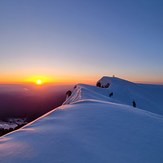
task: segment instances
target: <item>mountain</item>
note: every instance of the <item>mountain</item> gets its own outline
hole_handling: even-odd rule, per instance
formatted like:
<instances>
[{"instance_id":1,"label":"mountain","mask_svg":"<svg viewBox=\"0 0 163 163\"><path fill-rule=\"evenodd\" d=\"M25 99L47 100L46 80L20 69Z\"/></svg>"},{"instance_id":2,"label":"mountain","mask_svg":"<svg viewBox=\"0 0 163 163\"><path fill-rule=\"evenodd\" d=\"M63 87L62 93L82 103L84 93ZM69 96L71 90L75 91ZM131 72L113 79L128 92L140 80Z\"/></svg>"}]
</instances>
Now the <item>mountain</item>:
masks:
<instances>
[{"instance_id":1,"label":"mountain","mask_svg":"<svg viewBox=\"0 0 163 163\"><path fill-rule=\"evenodd\" d=\"M163 149L163 85L152 85L138 84L114 77L104 77L97 82L97 86L78 84L74 89L63 105L57 108L22 128L16 131L6 135L0 138L0 162L7 163L45 162L68 163L82 163L86 162L91 163L131 163L163 163L163 157L162 153ZM134 101L136 105L132 105Z\"/></svg>"}]
</instances>

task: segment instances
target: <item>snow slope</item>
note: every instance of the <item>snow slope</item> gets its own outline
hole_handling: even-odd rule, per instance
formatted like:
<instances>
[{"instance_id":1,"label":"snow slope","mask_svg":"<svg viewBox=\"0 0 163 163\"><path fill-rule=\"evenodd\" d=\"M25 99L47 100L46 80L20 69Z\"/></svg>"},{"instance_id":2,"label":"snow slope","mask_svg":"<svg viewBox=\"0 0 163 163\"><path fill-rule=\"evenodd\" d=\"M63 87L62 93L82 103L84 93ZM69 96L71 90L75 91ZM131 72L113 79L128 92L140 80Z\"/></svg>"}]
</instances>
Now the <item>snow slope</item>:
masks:
<instances>
[{"instance_id":1,"label":"snow slope","mask_svg":"<svg viewBox=\"0 0 163 163\"><path fill-rule=\"evenodd\" d=\"M75 163L109 163L159 163L163 163L163 157L162 153L163 149L163 119L161 107L163 107L162 99L160 100L163 94L161 90L162 86L148 86L139 84L135 84L121 79L105 77L100 80L106 80L110 82L110 88L100 88L93 86L81 84L77 85L72 94L65 102L62 106L52 111L28 125L10 134L3 136L0 140L0 162L7 163L45 162L68 163L74 162ZM131 101L134 99L137 103L138 108L131 107ZM107 96L113 91L113 96L111 97ZM157 91L153 94L151 94L152 89ZM146 111L148 110L153 112Z\"/></svg>"},{"instance_id":2,"label":"snow slope","mask_svg":"<svg viewBox=\"0 0 163 163\"><path fill-rule=\"evenodd\" d=\"M110 83L110 87L107 89L106 90L106 94L104 95L108 96L109 92L113 92L113 99L117 100L118 103L124 103L122 104L132 105L132 103L133 99L136 103L138 108L150 111L150 112L157 113L163 115L163 85L158 85L138 84L134 83L121 79L114 77L103 77L103 78L99 80L102 84Z\"/></svg>"}]
</instances>

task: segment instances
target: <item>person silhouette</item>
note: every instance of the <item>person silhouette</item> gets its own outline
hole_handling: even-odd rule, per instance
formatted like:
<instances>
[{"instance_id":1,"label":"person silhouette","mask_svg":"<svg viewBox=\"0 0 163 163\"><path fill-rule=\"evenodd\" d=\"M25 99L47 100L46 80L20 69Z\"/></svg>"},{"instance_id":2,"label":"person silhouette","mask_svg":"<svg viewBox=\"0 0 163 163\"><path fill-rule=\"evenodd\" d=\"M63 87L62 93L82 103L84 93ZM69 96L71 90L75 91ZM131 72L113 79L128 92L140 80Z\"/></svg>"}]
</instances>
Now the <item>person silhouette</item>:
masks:
<instances>
[{"instance_id":1,"label":"person silhouette","mask_svg":"<svg viewBox=\"0 0 163 163\"><path fill-rule=\"evenodd\" d=\"M133 99L132 105L133 103L133 107L136 107L136 103Z\"/></svg>"},{"instance_id":2,"label":"person silhouette","mask_svg":"<svg viewBox=\"0 0 163 163\"><path fill-rule=\"evenodd\" d=\"M109 95L109 97L112 97L113 96L113 92L112 91Z\"/></svg>"}]
</instances>

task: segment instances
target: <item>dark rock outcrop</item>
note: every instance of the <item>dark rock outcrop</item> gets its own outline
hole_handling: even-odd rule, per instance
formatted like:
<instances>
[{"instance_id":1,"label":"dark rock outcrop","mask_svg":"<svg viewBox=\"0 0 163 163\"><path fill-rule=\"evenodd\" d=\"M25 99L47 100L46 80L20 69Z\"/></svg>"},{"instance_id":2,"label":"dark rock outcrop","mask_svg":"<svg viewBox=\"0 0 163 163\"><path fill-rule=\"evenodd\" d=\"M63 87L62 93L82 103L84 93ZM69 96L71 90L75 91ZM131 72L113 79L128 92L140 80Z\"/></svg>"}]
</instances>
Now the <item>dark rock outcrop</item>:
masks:
<instances>
[{"instance_id":1,"label":"dark rock outcrop","mask_svg":"<svg viewBox=\"0 0 163 163\"><path fill-rule=\"evenodd\" d=\"M68 90L66 93L66 98L70 97L72 93L72 91Z\"/></svg>"}]
</instances>

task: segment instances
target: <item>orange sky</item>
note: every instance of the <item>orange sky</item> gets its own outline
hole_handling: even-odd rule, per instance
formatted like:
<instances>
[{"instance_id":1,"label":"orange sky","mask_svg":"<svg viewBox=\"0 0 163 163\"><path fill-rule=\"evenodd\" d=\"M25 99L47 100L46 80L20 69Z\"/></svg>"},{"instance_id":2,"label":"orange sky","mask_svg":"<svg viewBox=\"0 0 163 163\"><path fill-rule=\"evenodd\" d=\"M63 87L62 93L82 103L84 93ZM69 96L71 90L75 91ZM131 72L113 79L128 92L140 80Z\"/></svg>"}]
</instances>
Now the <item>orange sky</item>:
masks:
<instances>
[{"instance_id":1,"label":"orange sky","mask_svg":"<svg viewBox=\"0 0 163 163\"><path fill-rule=\"evenodd\" d=\"M63 76L54 76L38 75L24 76L20 76L12 75L10 76L1 76L0 81L0 83L6 84L9 83L33 83L37 82L35 81L39 79L44 83L42 84L47 83L64 84L68 84L85 83L93 84L100 78L96 77L91 77L91 78L88 76L83 76L85 77L77 75Z\"/></svg>"},{"instance_id":2,"label":"orange sky","mask_svg":"<svg viewBox=\"0 0 163 163\"><path fill-rule=\"evenodd\" d=\"M96 76L91 75L93 76L73 75L56 76L40 75L33 75L29 76L22 75L22 76L14 74L10 75L5 75L1 76L0 81L1 85L2 83L4 84L21 83L35 83L39 78L43 83L43 84L47 83L64 84L75 84L80 83L91 84L95 84L101 77L105 75L106 76L106 74L102 75L101 74ZM161 81L161 76L159 80L157 77L157 79L150 77L152 78L146 77L141 77L140 75L140 78L132 76L129 77L125 75L118 76L114 75L117 77L125 79L133 82L146 83L163 84L163 81ZM107 75L110 76L113 76L111 75Z\"/></svg>"}]
</instances>

